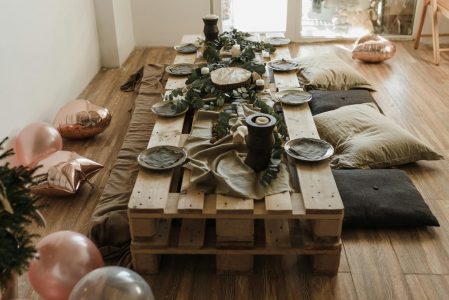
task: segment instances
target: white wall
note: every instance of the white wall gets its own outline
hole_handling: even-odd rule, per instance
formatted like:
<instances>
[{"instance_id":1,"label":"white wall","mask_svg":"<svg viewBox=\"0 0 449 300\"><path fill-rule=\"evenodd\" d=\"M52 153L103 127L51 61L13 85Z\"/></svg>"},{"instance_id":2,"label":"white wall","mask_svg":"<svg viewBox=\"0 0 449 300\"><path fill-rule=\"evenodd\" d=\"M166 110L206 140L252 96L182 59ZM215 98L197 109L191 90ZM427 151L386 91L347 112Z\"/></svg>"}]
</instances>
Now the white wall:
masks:
<instances>
[{"instance_id":1,"label":"white wall","mask_svg":"<svg viewBox=\"0 0 449 300\"><path fill-rule=\"evenodd\" d=\"M203 29L203 24L202 17L210 12L210 0L164 0L160 1L140 0L132 0L132 11L134 26L134 34L136 46L173 46L179 42L183 34L194 33L201 33Z\"/></svg>"},{"instance_id":2,"label":"white wall","mask_svg":"<svg viewBox=\"0 0 449 300\"><path fill-rule=\"evenodd\" d=\"M102 66L112 68L120 67L124 62L135 47L131 6L130 0L94 0L98 32Z\"/></svg>"},{"instance_id":3,"label":"white wall","mask_svg":"<svg viewBox=\"0 0 449 300\"><path fill-rule=\"evenodd\" d=\"M133 29L133 18L131 10L131 0L113 0L114 4L114 15L118 48L120 65L127 59L130 53L134 50L135 46L134 34Z\"/></svg>"},{"instance_id":4,"label":"white wall","mask_svg":"<svg viewBox=\"0 0 449 300\"><path fill-rule=\"evenodd\" d=\"M41 120L51 122L56 112L64 103L77 97L101 67L93 0L0 0L0 138L7 135L12 135L30 122Z\"/></svg>"}]
</instances>

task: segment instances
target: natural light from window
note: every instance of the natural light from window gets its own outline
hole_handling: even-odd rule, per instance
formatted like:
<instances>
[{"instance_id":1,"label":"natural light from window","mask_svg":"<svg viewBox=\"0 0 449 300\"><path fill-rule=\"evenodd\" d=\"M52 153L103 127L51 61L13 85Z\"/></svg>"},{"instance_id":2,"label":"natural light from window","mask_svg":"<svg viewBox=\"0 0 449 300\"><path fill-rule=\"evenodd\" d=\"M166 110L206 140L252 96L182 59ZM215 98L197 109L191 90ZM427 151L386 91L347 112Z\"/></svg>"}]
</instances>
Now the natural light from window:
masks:
<instances>
[{"instance_id":1,"label":"natural light from window","mask_svg":"<svg viewBox=\"0 0 449 300\"><path fill-rule=\"evenodd\" d=\"M223 26L225 30L235 28L242 31L251 32L283 32L286 30L287 12L287 0L223 0Z\"/></svg>"}]
</instances>

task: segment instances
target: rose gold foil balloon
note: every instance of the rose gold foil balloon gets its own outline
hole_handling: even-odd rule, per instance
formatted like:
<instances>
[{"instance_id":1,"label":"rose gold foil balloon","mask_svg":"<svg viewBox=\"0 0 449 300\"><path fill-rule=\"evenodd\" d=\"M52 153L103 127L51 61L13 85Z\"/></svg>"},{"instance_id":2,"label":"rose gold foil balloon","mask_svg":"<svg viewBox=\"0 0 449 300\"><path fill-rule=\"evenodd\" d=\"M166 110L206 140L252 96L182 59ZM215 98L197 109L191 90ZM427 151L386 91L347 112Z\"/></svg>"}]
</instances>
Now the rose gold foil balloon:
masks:
<instances>
[{"instance_id":1,"label":"rose gold foil balloon","mask_svg":"<svg viewBox=\"0 0 449 300\"><path fill-rule=\"evenodd\" d=\"M102 267L104 264L101 254L93 242L83 235L72 231L60 231L48 235L38 242L36 246L37 250L36 258L32 259L30 263L28 275L30 283L34 289L40 296L46 300L62 300L68 299L72 289L81 278L92 270Z\"/></svg>"},{"instance_id":2,"label":"rose gold foil balloon","mask_svg":"<svg viewBox=\"0 0 449 300\"><path fill-rule=\"evenodd\" d=\"M35 165L40 160L54 152L62 149L62 139L60 134L54 127L47 123L43 122L36 122L28 125L21 130L16 138L15 137L14 148L17 162L22 165L29 166Z\"/></svg>"},{"instance_id":3,"label":"rose gold foil balloon","mask_svg":"<svg viewBox=\"0 0 449 300\"><path fill-rule=\"evenodd\" d=\"M66 151L58 151L53 153L38 163L41 167L35 171L36 180L36 184L31 187L31 191L35 194L51 196L69 196L75 194L83 183L93 177L103 166L74 152Z\"/></svg>"},{"instance_id":4,"label":"rose gold foil balloon","mask_svg":"<svg viewBox=\"0 0 449 300\"><path fill-rule=\"evenodd\" d=\"M53 123L55 127L56 127L64 138L73 139L80 139L92 137L104 131L110 123L111 119L111 115L107 109L96 105L87 100L79 99L70 102L65 105L59 110Z\"/></svg>"},{"instance_id":5,"label":"rose gold foil balloon","mask_svg":"<svg viewBox=\"0 0 449 300\"><path fill-rule=\"evenodd\" d=\"M384 61L392 57L396 53L396 48L394 44L382 37L374 34L363 36L356 41L354 48L352 51L352 58L362 60L360 61L375 63Z\"/></svg>"}]
</instances>

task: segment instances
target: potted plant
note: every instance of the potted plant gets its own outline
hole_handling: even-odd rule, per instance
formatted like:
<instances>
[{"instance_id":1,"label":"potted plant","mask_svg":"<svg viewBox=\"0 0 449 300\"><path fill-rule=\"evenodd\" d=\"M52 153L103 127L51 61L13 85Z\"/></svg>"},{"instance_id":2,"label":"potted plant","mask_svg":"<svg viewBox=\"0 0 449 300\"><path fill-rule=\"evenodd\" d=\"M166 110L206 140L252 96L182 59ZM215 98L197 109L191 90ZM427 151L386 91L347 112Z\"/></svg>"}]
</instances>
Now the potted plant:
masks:
<instances>
[{"instance_id":1,"label":"potted plant","mask_svg":"<svg viewBox=\"0 0 449 300\"><path fill-rule=\"evenodd\" d=\"M22 166L18 166L12 167L5 159L14 154L12 150L5 151L3 147L7 139L6 138L0 142L0 249L0 299L4 300L12 298L16 296L17 288L17 275L21 274L27 269L29 259L34 255L35 251L33 243L33 239L37 236L29 231L29 226L34 220L39 226L44 226L45 222L38 210L37 197L32 195L29 188L33 181L33 174L35 170Z\"/></svg>"}]
</instances>

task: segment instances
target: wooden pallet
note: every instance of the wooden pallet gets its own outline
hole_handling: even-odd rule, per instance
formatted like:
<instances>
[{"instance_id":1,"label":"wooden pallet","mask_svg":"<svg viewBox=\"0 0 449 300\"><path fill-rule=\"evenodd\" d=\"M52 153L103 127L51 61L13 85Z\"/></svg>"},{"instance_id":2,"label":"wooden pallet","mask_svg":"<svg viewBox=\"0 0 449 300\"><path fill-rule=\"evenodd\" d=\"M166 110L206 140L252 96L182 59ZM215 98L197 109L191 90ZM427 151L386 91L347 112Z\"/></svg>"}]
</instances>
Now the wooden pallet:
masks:
<instances>
[{"instance_id":1,"label":"wooden pallet","mask_svg":"<svg viewBox=\"0 0 449 300\"><path fill-rule=\"evenodd\" d=\"M217 256L217 268L219 272L246 272L251 270L254 255L312 255L314 272L332 274L338 271L341 247L340 239L343 215L343 206L328 161L313 164L292 162L290 174L296 185L295 193L284 193L268 196L261 200L237 198L221 195L209 195L189 186L190 174L188 170L175 170L163 172L140 171L128 206L132 241L131 251L134 267L139 273L157 273L160 254L211 254ZM290 138L307 137L319 137L308 104L298 106L286 106L282 108L289 132ZM185 116L167 119L157 118L148 147L159 145L182 145L185 137L182 133ZM294 72L274 74L276 90L300 86ZM184 86L185 78L174 77L169 79L166 86L167 90ZM178 55L174 63L195 63L195 54ZM290 58L288 47L279 47L272 58ZM196 41L197 36L189 35L183 37L182 43Z\"/></svg>"}]
</instances>

